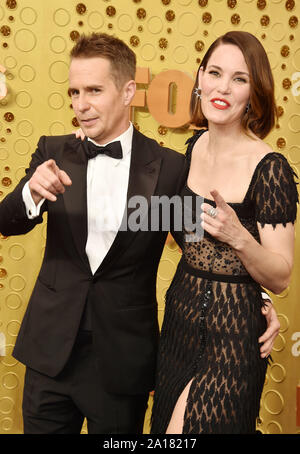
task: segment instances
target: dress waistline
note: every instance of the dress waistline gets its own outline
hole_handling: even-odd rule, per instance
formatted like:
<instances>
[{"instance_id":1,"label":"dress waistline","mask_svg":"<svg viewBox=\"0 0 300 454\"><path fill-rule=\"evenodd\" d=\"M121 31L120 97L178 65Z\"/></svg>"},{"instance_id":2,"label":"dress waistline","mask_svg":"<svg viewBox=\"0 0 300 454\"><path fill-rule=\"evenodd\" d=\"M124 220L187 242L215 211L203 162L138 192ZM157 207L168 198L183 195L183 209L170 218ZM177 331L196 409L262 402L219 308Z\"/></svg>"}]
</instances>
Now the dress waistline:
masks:
<instances>
[{"instance_id":1,"label":"dress waistline","mask_svg":"<svg viewBox=\"0 0 300 454\"><path fill-rule=\"evenodd\" d=\"M186 272L194 276L201 277L210 280L223 282L234 283L253 283L255 282L251 276L249 275L229 275L213 273L212 272L199 269L197 269L189 265L182 259L180 262L181 265Z\"/></svg>"}]
</instances>

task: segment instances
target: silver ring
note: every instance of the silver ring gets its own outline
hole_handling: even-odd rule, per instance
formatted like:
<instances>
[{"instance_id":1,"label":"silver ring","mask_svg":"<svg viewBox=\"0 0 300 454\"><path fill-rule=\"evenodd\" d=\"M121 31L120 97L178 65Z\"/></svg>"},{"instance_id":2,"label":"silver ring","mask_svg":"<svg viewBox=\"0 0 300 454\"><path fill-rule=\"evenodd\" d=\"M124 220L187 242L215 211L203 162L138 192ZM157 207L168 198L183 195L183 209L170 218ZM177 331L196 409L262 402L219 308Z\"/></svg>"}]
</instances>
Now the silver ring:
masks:
<instances>
[{"instance_id":1,"label":"silver ring","mask_svg":"<svg viewBox=\"0 0 300 454\"><path fill-rule=\"evenodd\" d=\"M217 215L217 209L216 209L213 207L211 207L207 212L207 213L210 217L215 218Z\"/></svg>"}]
</instances>

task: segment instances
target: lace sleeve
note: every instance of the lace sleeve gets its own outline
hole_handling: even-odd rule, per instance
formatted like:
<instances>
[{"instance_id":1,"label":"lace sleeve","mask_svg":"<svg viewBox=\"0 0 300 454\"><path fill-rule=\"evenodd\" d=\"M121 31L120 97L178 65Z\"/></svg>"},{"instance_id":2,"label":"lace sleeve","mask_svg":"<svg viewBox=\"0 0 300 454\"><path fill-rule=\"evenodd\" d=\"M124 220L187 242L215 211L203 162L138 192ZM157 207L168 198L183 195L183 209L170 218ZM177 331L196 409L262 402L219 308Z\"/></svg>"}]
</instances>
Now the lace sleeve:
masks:
<instances>
[{"instance_id":1,"label":"lace sleeve","mask_svg":"<svg viewBox=\"0 0 300 454\"><path fill-rule=\"evenodd\" d=\"M285 225L290 222L294 223L296 219L298 198L297 186L294 177L298 177L293 171L285 157L279 153L270 153L263 158L257 172L257 177L254 183L255 219L260 223L263 228L265 224L270 224L275 228L277 223Z\"/></svg>"}]
</instances>

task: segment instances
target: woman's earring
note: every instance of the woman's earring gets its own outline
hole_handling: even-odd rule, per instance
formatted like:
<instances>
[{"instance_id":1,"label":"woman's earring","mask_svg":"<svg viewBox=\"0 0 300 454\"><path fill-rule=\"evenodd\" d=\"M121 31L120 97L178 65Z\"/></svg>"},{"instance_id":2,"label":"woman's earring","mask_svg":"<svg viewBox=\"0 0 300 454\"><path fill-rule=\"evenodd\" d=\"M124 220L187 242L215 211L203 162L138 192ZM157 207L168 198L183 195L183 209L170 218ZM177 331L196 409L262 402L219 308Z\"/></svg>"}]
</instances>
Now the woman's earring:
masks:
<instances>
[{"instance_id":1,"label":"woman's earring","mask_svg":"<svg viewBox=\"0 0 300 454\"><path fill-rule=\"evenodd\" d=\"M195 88L193 91L193 92L200 101L201 99L201 89L199 88Z\"/></svg>"},{"instance_id":2,"label":"woman's earring","mask_svg":"<svg viewBox=\"0 0 300 454\"><path fill-rule=\"evenodd\" d=\"M248 102L246 108L246 113L248 113L250 108L250 102Z\"/></svg>"}]
</instances>

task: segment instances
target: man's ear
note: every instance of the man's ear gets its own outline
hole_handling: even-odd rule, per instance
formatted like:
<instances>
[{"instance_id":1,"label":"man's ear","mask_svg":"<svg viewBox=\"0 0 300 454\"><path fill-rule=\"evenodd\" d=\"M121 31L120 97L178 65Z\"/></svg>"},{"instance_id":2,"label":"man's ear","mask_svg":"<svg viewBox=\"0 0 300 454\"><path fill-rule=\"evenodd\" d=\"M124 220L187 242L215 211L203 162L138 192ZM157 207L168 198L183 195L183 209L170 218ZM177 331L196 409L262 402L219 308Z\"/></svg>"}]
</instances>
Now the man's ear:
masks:
<instances>
[{"instance_id":1,"label":"man's ear","mask_svg":"<svg viewBox=\"0 0 300 454\"><path fill-rule=\"evenodd\" d=\"M124 99L124 103L126 107L130 105L135 95L136 91L136 82L133 80L131 80L127 82L126 83L124 86L123 93Z\"/></svg>"}]
</instances>

